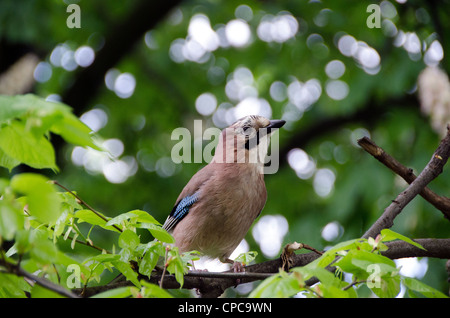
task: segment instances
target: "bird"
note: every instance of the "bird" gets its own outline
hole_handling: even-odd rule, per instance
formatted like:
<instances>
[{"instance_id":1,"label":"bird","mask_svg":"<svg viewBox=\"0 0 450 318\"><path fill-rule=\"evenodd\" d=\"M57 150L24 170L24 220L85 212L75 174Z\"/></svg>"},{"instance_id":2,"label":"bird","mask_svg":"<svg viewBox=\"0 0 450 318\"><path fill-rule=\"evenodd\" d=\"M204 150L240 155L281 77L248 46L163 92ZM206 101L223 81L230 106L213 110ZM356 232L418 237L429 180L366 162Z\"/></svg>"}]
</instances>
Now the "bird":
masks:
<instances>
[{"instance_id":1,"label":"bird","mask_svg":"<svg viewBox=\"0 0 450 318\"><path fill-rule=\"evenodd\" d=\"M267 196L263 173L264 159L267 153L271 135L275 129L281 128L285 124L285 120L270 120L260 115L249 115L238 120L228 127L222 130L212 160L195 174L182 190L176 201L172 210L163 225L163 229L171 233L175 240L174 244L181 253L195 250L212 259L218 258L221 262L231 264L236 273L244 270L243 265L230 259L230 255L244 238L254 221L260 214L266 202Z\"/></svg>"}]
</instances>

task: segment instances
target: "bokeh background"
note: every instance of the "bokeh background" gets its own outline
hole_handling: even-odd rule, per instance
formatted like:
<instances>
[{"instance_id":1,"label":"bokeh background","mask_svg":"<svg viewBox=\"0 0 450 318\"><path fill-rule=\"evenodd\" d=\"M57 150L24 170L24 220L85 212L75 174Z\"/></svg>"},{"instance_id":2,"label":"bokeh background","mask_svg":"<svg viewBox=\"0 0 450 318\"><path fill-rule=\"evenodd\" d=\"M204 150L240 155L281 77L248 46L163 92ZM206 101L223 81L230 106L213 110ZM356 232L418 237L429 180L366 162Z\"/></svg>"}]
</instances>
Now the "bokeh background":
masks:
<instances>
[{"instance_id":1,"label":"bokeh background","mask_svg":"<svg viewBox=\"0 0 450 318\"><path fill-rule=\"evenodd\" d=\"M450 2L417 0L377 1L311 1L297 0L275 1L213 0L159 1L137 0L121 1L1 0L0 5L0 94L34 93L47 99L66 102L81 119L104 139L104 145L114 157L95 151L66 145L56 137L51 138L58 151L59 174L44 172L79 194L88 203L110 217L134 209L145 209L163 223L181 190L203 163L173 163L171 149L179 141L171 139L172 131L179 126L193 130L194 119L202 120L203 127L225 127L244 115L257 114L288 121L280 131L280 168L276 174L265 176L269 201L239 249L259 251L257 262L278 257L285 243L297 241L322 249L344 240L361 236L405 186L404 182L359 147L356 142L359 137L368 136L404 164L419 174L435 150L450 118L450 86L447 75L450 70ZM421 198L416 198L396 220L393 230L413 238L449 238L449 224L442 214ZM404 273L420 279L446 293L448 286L444 260L428 259L398 260ZM449 196L449 174L447 170L429 186L439 194ZM114 238L101 231L90 236L99 245L111 248ZM68 7L73 2L80 8L80 28L70 28L67 22L77 22ZM191 143L205 145L211 141L198 138ZM379 11L367 10L372 3ZM20 166L12 174L28 169ZM378 21L379 27L369 27Z\"/></svg>"}]
</instances>

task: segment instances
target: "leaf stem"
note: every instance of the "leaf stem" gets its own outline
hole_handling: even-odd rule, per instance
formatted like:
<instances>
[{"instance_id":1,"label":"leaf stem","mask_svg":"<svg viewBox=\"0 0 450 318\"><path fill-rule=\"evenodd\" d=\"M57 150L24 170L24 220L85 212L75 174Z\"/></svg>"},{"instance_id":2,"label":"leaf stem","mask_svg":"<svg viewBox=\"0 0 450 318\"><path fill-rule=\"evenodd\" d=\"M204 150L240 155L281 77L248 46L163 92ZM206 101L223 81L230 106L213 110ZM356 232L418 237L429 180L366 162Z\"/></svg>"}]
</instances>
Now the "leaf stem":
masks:
<instances>
[{"instance_id":1,"label":"leaf stem","mask_svg":"<svg viewBox=\"0 0 450 318\"><path fill-rule=\"evenodd\" d=\"M159 287L162 288L163 284L163 280L166 272L167 266L168 268L167 259L169 249L169 245L168 247L167 245L165 253L164 266L160 281Z\"/></svg>"},{"instance_id":2,"label":"leaf stem","mask_svg":"<svg viewBox=\"0 0 450 318\"><path fill-rule=\"evenodd\" d=\"M108 222L108 219L106 218L100 213L93 208L87 203L82 199L75 193L64 186L57 181L56 180L52 180L51 182L56 185L63 189L69 193L76 198L79 202L96 215L106 222ZM112 225L114 228L121 232L123 232L124 231L117 226L116 224Z\"/></svg>"}]
</instances>

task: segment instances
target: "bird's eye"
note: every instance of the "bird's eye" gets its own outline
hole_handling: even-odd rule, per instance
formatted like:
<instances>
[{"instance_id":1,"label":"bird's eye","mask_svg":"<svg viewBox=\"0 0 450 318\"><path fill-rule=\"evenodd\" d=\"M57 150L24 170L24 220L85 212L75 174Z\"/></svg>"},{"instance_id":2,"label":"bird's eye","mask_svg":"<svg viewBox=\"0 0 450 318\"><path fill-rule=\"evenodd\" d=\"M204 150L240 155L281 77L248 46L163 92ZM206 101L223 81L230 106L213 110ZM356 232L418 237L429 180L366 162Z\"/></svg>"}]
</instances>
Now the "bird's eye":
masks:
<instances>
[{"instance_id":1,"label":"bird's eye","mask_svg":"<svg viewBox=\"0 0 450 318\"><path fill-rule=\"evenodd\" d=\"M243 129L244 133L245 132L251 127L249 126L244 126Z\"/></svg>"}]
</instances>

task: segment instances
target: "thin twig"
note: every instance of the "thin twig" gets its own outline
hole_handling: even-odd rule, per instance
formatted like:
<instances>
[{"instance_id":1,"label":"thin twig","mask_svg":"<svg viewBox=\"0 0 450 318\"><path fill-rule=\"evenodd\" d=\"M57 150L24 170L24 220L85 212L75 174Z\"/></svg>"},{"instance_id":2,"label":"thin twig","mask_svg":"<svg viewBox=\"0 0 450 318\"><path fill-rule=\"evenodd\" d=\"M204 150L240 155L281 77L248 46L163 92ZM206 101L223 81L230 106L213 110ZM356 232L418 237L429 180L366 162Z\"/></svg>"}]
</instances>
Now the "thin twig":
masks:
<instances>
[{"instance_id":1,"label":"thin twig","mask_svg":"<svg viewBox=\"0 0 450 318\"><path fill-rule=\"evenodd\" d=\"M341 289L344 291L347 290L356 285L361 283L365 283L368 281L364 280L353 280L351 283Z\"/></svg>"},{"instance_id":2,"label":"thin twig","mask_svg":"<svg viewBox=\"0 0 450 318\"><path fill-rule=\"evenodd\" d=\"M167 259L169 247L168 245L166 248L165 254L164 265L163 271L161 275L159 286L161 289L163 285L163 283L164 277L168 266Z\"/></svg>"},{"instance_id":3,"label":"thin twig","mask_svg":"<svg viewBox=\"0 0 450 318\"><path fill-rule=\"evenodd\" d=\"M54 180L53 179L52 183L58 186L66 191L76 198L79 202L91 211L96 215L106 222L108 222L108 219L106 218L100 213L93 208L83 200L75 193L59 183L58 181ZM118 230L118 231L123 232L119 227L114 224L112 226Z\"/></svg>"},{"instance_id":4,"label":"thin twig","mask_svg":"<svg viewBox=\"0 0 450 318\"><path fill-rule=\"evenodd\" d=\"M254 280L265 279L275 274L273 273L267 273L245 272L215 272L195 271L189 271L188 273L183 276L188 277L194 277L213 278L217 278L240 279L256 279Z\"/></svg>"}]
</instances>

